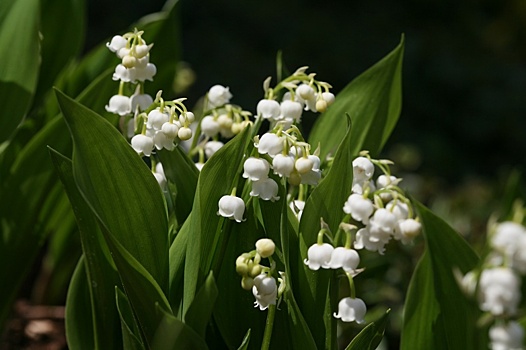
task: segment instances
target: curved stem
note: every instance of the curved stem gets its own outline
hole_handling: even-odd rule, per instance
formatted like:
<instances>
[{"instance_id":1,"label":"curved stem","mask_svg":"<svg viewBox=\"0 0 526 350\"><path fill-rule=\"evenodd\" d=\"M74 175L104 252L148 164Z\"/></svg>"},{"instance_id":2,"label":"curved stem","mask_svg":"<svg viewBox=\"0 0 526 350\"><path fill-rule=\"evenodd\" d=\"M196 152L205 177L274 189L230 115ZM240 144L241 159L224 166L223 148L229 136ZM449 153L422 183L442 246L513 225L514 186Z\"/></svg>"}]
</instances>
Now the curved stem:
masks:
<instances>
[{"instance_id":1,"label":"curved stem","mask_svg":"<svg viewBox=\"0 0 526 350\"><path fill-rule=\"evenodd\" d=\"M269 305L267 317L266 322L263 339L261 347L261 350L268 350L270 345L271 337L272 333L275 314L276 309L276 305Z\"/></svg>"}]
</instances>

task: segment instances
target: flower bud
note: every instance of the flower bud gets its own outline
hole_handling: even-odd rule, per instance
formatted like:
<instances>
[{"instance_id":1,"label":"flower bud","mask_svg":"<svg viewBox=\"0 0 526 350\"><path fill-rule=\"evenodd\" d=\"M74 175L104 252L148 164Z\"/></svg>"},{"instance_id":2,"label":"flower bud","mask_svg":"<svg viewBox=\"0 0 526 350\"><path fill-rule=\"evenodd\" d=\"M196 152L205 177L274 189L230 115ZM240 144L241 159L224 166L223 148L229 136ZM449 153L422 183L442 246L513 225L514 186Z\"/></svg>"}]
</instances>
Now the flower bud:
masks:
<instances>
[{"instance_id":1,"label":"flower bud","mask_svg":"<svg viewBox=\"0 0 526 350\"><path fill-rule=\"evenodd\" d=\"M248 265L244 256L239 256L236 260L236 272L241 275L244 276L248 274Z\"/></svg>"},{"instance_id":2,"label":"flower bud","mask_svg":"<svg viewBox=\"0 0 526 350\"><path fill-rule=\"evenodd\" d=\"M186 127L181 127L178 132L178 137L183 141L189 140L192 136L192 131L190 128Z\"/></svg>"},{"instance_id":3,"label":"flower bud","mask_svg":"<svg viewBox=\"0 0 526 350\"><path fill-rule=\"evenodd\" d=\"M328 106L327 102L325 100L321 99L319 99L316 103L316 110L321 113L325 112Z\"/></svg>"},{"instance_id":4,"label":"flower bud","mask_svg":"<svg viewBox=\"0 0 526 350\"><path fill-rule=\"evenodd\" d=\"M132 68L136 66L137 60L134 56L128 55L127 55L122 58L122 65L127 68Z\"/></svg>"},{"instance_id":5,"label":"flower bud","mask_svg":"<svg viewBox=\"0 0 526 350\"><path fill-rule=\"evenodd\" d=\"M254 280L253 278L248 276L244 276L241 281L241 285L243 289L247 290L251 290L253 288L254 284Z\"/></svg>"},{"instance_id":6,"label":"flower bud","mask_svg":"<svg viewBox=\"0 0 526 350\"><path fill-rule=\"evenodd\" d=\"M295 163L295 167L299 174L305 174L311 170L312 170L314 164L312 160L308 158L304 158L302 157L297 159Z\"/></svg>"},{"instance_id":7,"label":"flower bud","mask_svg":"<svg viewBox=\"0 0 526 350\"><path fill-rule=\"evenodd\" d=\"M266 258L274 254L275 249L275 245L273 241L271 239L263 238L264 239L260 239L255 243L257 253L263 258Z\"/></svg>"},{"instance_id":8,"label":"flower bud","mask_svg":"<svg viewBox=\"0 0 526 350\"><path fill-rule=\"evenodd\" d=\"M254 264L250 270L249 274L251 277L255 277L261 274L262 268L260 264Z\"/></svg>"}]
</instances>

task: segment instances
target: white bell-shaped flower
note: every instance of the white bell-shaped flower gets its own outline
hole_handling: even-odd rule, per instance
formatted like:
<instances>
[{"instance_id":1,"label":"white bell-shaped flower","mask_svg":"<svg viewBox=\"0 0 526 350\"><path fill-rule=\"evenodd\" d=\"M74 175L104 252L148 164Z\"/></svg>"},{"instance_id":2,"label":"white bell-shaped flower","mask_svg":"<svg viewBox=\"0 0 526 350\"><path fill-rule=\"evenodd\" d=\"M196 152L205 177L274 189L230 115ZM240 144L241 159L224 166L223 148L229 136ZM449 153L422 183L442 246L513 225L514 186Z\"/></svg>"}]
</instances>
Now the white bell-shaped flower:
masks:
<instances>
[{"instance_id":1,"label":"white bell-shaped flower","mask_svg":"<svg viewBox=\"0 0 526 350\"><path fill-rule=\"evenodd\" d=\"M252 189L250 193L251 196L258 197L264 200L269 200L274 201L279 200L280 196L278 196L278 185L274 180L270 178L258 180L252 182Z\"/></svg>"},{"instance_id":2,"label":"white bell-shaped flower","mask_svg":"<svg viewBox=\"0 0 526 350\"><path fill-rule=\"evenodd\" d=\"M344 205L343 210L345 213L350 214L354 220L359 221L365 224L369 223L369 219L372 214L374 210L374 206L372 201L370 199L366 198L359 194L351 194L348 198Z\"/></svg>"},{"instance_id":3,"label":"white bell-shaped flower","mask_svg":"<svg viewBox=\"0 0 526 350\"><path fill-rule=\"evenodd\" d=\"M214 154L221 148L224 146L224 143L219 141L209 141L205 144L204 149L205 153L208 159Z\"/></svg>"},{"instance_id":4,"label":"white bell-shaped flower","mask_svg":"<svg viewBox=\"0 0 526 350\"><path fill-rule=\"evenodd\" d=\"M119 114L120 116L124 116L130 114L132 111L130 98L127 96L119 95L115 95L110 98L108 105L105 106L106 111L110 112L111 113Z\"/></svg>"},{"instance_id":5,"label":"white bell-shaped flower","mask_svg":"<svg viewBox=\"0 0 526 350\"><path fill-rule=\"evenodd\" d=\"M351 322L355 321L360 324L365 322L364 318L367 310L365 303L361 299L357 298L352 298L348 297L341 300L338 305L338 313L334 313L333 316L340 319L344 322Z\"/></svg>"},{"instance_id":6,"label":"white bell-shaped flower","mask_svg":"<svg viewBox=\"0 0 526 350\"><path fill-rule=\"evenodd\" d=\"M312 170L304 174L300 174L301 178L301 184L306 184L314 186L317 185L321 178L321 171Z\"/></svg>"},{"instance_id":7,"label":"white bell-shaped flower","mask_svg":"<svg viewBox=\"0 0 526 350\"><path fill-rule=\"evenodd\" d=\"M299 157L295 162L295 168L298 172L300 174L305 174L312 170L314 165L313 161L307 157Z\"/></svg>"},{"instance_id":8,"label":"white bell-shaped flower","mask_svg":"<svg viewBox=\"0 0 526 350\"><path fill-rule=\"evenodd\" d=\"M207 96L209 103L209 107L214 108L223 105L229 102L232 97L233 97L229 90L229 88L221 85L215 85L210 88L210 89Z\"/></svg>"},{"instance_id":9,"label":"white bell-shaped flower","mask_svg":"<svg viewBox=\"0 0 526 350\"><path fill-rule=\"evenodd\" d=\"M152 63L147 63L145 67L140 67L136 66L136 67L132 69L135 69L134 76L134 81L141 81L143 82L147 80L149 81L153 81L153 75L154 77L157 71L157 70L156 66ZM142 59L149 57L147 56Z\"/></svg>"},{"instance_id":10,"label":"white bell-shaped flower","mask_svg":"<svg viewBox=\"0 0 526 350\"><path fill-rule=\"evenodd\" d=\"M397 220L403 220L408 219L409 211L408 205L398 200L392 200L385 205L386 209L394 214Z\"/></svg>"},{"instance_id":11,"label":"white bell-shaped flower","mask_svg":"<svg viewBox=\"0 0 526 350\"><path fill-rule=\"evenodd\" d=\"M178 135L179 127L175 124L168 122L166 122L162 125L161 130L164 134L165 134L167 138L174 140Z\"/></svg>"},{"instance_id":12,"label":"white bell-shaped flower","mask_svg":"<svg viewBox=\"0 0 526 350\"><path fill-rule=\"evenodd\" d=\"M151 96L147 94L135 94L131 96L131 111L134 112L138 106L140 112L141 111L145 111L153 102L153 100Z\"/></svg>"},{"instance_id":13,"label":"white bell-shaped flower","mask_svg":"<svg viewBox=\"0 0 526 350\"><path fill-rule=\"evenodd\" d=\"M280 118L289 119L295 122L299 122L301 118L303 110L301 103L294 101L290 100L285 100L281 103L280 107L281 113Z\"/></svg>"},{"instance_id":14,"label":"white bell-shaped flower","mask_svg":"<svg viewBox=\"0 0 526 350\"><path fill-rule=\"evenodd\" d=\"M130 69L127 68L121 64L118 64L116 67L112 77L112 79L116 81L119 80L125 82L130 82L135 81L135 79L134 72Z\"/></svg>"},{"instance_id":15,"label":"white bell-shaped flower","mask_svg":"<svg viewBox=\"0 0 526 350\"><path fill-rule=\"evenodd\" d=\"M372 162L368 158L364 157L358 157L352 161L353 166L353 182L360 182L369 181L372 177L374 173L374 166Z\"/></svg>"},{"instance_id":16,"label":"white bell-shaped flower","mask_svg":"<svg viewBox=\"0 0 526 350\"><path fill-rule=\"evenodd\" d=\"M263 99L258 102L257 107L257 114L262 117L262 118L267 119L277 120L279 117L281 113L280 104L276 101L275 100Z\"/></svg>"},{"instance_id":17,"label":"white bell-shaped flower","mask_svg":"<svg viewBox=\"0 0 526 350\"><path fill-rule=\"evenodd\" d=\"M215 120L213 116L205 116L201 121L201 132L205 135L209 137L213 137L217 135L219 133L220 129L220 124Z\"/></svg>"},{"instance_id":18,"label":"white bell-shaped flower","mask_svg":"<svg viewBox=\"0 0 526 350\"><path fill-rule=\"evenodd\" d=\"M243 177L251 180L252 181L257 181L268 178L268 174L270 167L270 165L267 160L260 158L250 157L244 161L244 170Z\"/></svg>"},{"instance_id":19,"label":"white bell-shaped flower","mask_svg":"<svg viewBox=\"0 0 526 350\"><path fill-rule=\"evenodd\" d=\"M154 142L152 138L145 135L139 134L134 136L131 140L131 144L133 149L138 153L142 153L146 156L150 156L152 151L154 147Z\"/></svg>"},{"instance_id":20,"label":"white bell-shaped flower","mask_svg":"<svg viewBox=\"0 0 526 350\"><path fill-rule=\"evenodd\" d=\"M117 35L112 38L110 42L106 43L107 48L112 52L116 52L123 48L125 48L127 43L127 39L119 35Z\"/></svg>"},{"instance_id":21,"label":"white bell-shaped flower","mask_svg":"<svg viewBox=\"0 0 526 350\"><path fill-rule=\"evenodd\" d=\"M374 213L373 217L369 221L367 228L370 234L369 238L372 242L379 241L386 243L389 241L394 232L397 222L396 216L391 212L384 208L378 208Z\"/></svg>"},{"instance_id":22,"label":"white bell-shaped flower","mask_svg":"<svg viewBox=\"0 0 526 350\"><path fill-rule=\"evenodd\" d=\"M331 259L329 263L331 269L343 268L345 272L353 273L356 269L360 261L359 254L355 250L342 247L336 247L333 251L331 255Z\"/></svg>"},{"instance_id":23,"label":"white bell-shaped flower","mask_svg":"<svg viewBox=\"0 0 526 350\"><path fill-rule=\"evenodd\" d=\"M419 235L422 229L422 224L414 219L411 218L407 219L398 221L394 233L394 238L397 240L401 240L403 244L407 244L411 242L415 237Z\"/></svg>"},{"instance_id":24,"label":"white bell-shaped flower","mask_svg":"<svg viewBox=\"0 0 526 350\"><path fill-rule=\"evenodd\" d=\"M490 241L491 246L502 254L508 259L510 266L517 269L522 273L526 273L526 228L518 223L507 221L498 224L495 229L495 233L491 236Z\"/></svg>"},{"instance_id":25,"label":"white bell-shaped flower","mask_svg":"<svg viewBox=\"0 0 526 350\"><path fill-rule=\"evenodd\" d=\"M153 139L155 146L158 150L160 150L164 148L171 151L175 148L174 139L172 138L167 137L167 135L161 131L158 131L154 133Z\"/></svg>"},{"instance_id":26,"label":"white bell-shaped flower","mask_svg":"<svg viewBox=\"0 0 526 350\"><path fill-rule=\"evenodd\" d=\"M318 270L320 267L325 268L330 268L330 263L331 257L334 247L328 243L318 244L316 243L309 247L307 254L309 259L305 259L304 262L311 270Z\"/></svg>"},{"instance_id":27,"label":"white bell-shaped flower","mask_svg":"<svg viewBox=\"0 0 526 350\"><path fill-rule=\"evenodd\" d=\"M150 50L151 46L145 44L135 45L135 54L137 58L142 58L148 54Z\"/></svg>"},{"instance_id":28,"label":"white bell-shaped flower","mask_svg":"<svg viewBox=\"0 0 526 350\"><path fill-rule=\"evenodd\" d=\"M316 95L314 90L310 85L306 84L300 84L296 89L296 94L302 99L306 101L311 100L315 100Z\"/></svg>"},{"instance_id":29,"label":"white bell-shaped flower","mask_svg":"<svg viewBox=\"0 0 526 350\"><path fill-rule=\"evenodd\" d=\"M219 207L218 214L224 217L236 220L237 223L243 221L243 216L245 209L245 205L244 201L240 198L235 196L229 195L225 195L219 200L218 207Z\"/></svg>"},{"instance_id":30,"label":"white bell-shaped flower","mask_svg":"<svg viewBox=\"0 0 526 350\"><path fill-rule=\"evenodd\" d=\"M496 316L505 314L509 315L513 315L517 312L517 307L521 297L520 286L520 279L512 269L504 267L497 267L489 269L483 270L480 276L479 283L479 298L481 311L487 311Z\"/></svg>"},{"instance_id":31,"label":"white bell-shaped flower","mask_svg":"<svg viewBox=\"0 0 526 350\"><path fill-rule=\"evenodd\" d=\"M514 321L509 321L506 323L502 323L496 324L491 327L489 331L490 348L493 350L519 350L524 349L523 345L524 333L524 329L518 322Z\"/></svg>"},{"instance_id":32,"label":"white bell-shaped flower","mask_svg":"<svg viewBox=\"0 0 526 350\"><path fill-rule=\"evenodd\" d=\"M335 100L335 95L333 93L329 92L323 92L322 95L323 100L327 103L327 106L329 106L333 104Z\"/></svg>"},{"instance_id":33,"label":"white bell-shaped flower","mask_svg":"<svg viewBox=\"0 0 526 350\"><path fill-rule=\"evenodd\" d=\"M161 130L163 124L169 122L170 118L168 114L167 113L163 113L158 109L160 108L156 108L148 113L146 125L147 125L147 128L157 130Z\"/></svg>"},{"instance_id":34,"label":"white bell-shaped flower","mask_svg":"<svg viewBox=\"0 0 526 350\"><path fill-rule=\"evenodd\" d=\"M370 251L376 251L383 256L385 250L385 246L386 242L379 240L371 240L371 234L367 227L361 229L357 231L355 240L354 244L354 248L359 250L364 248Z\"/></svg>"},{"instance_id":35,"label":"white bell-shaped flower","mask_svg":"<svg viewBox=\"0 0 526 350\"><path fill-rule=\"evenodd\" d=\"M262 311L266 309L271 305L275 305L277 300L277 284L275 278L264 274L260 274L254 278L252 290L253 294L256 299L254 305Z\"/></svg>"},{"instance_id":36,"label":"white bell-shaped flower","mask_svg":"<svg viewBox=\"0 0 526 350\"><path fill-rule=\"evenodd\" d=\"M272 165L273 167L274 173L280 175L278 176L284 177L282 176L288 177L294 169L295 161L293 157L286 155L281 154L277 154L273 159Z\"/></svg>"},{"instance_id":37,"label":"white bell-shaped flower","mask_svg":"<svg viewBox=\"0 0 526 350\"><path fill-rule=\"evenodd\" d=\"M284 137L280 137L273 133L266 133L262 135L255 147L257 147L260 154L269 154L272 158L278 154L282 153L284 145Z\"/></svg>"}]
</instances>

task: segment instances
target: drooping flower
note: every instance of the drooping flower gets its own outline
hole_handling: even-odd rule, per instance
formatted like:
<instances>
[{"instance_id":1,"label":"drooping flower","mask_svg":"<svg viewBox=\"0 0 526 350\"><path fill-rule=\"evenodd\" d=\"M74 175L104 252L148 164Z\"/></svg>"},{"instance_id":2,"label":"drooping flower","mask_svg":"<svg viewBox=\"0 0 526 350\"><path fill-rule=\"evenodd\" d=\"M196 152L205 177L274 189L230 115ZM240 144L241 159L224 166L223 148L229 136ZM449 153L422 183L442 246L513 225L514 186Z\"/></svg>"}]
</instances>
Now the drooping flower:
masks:
<instances>
[{"instance_id":1,"label":"drooping flower","mask_svg":"<svg viewBox=\"0 0 526 350\"><path fill-rule=\"evenodd\" d=\"M281 154L277 154L274 158L272 163L273 169L275 174L277 174L282 177L284 176L286 177L290 176L291 173L294 169L295 162L293 157L286 155Z\"/></svg>"},{"instance_id":2,"label":"drooping flower","mask_svg":"<svg viewBox=\"0 0 526 350\"><path fill-rule=\"evenodd\" d=\"M244 170L243 177L251 180L252 181L257 181L269 178L268 177L268 173L270 168L268 161L262 158L249 157L245 160L244 165Z\"/></svg>"},{"instance_id":3,"label":"drooping flower","mask_svg":"<svg viewBox=\"0 0 526 350\"><path fill-rule=\"evenodd\" d=\"M358 298L354 298L346 297L341 300L338 305L338 313L334 313L333 316L340 319L344 322L351 322L355 321L360 324L365 322L364 317L366 313L367 309L365 304L362 300Z\"/></svg>"},{"instance_id":4,"label":"drooping flower","mask_svg":"<svg viewBox=\"0 0 526 350\"><path fill-rule=\"evenodd\" d=\"M520 279L512 269L504 267L496 267L494 268L486 269L482 271L479 281L479 291L480 307L483 311L487 311L496 316L505 314L509 315L513 315L517 312L517 307L521 297L520 286Z\"/></svg>"},{"instance_id":5,"label":"drooping flower","mask_svg":"<svg viewBox=\"0 0 526 350\"><path fill-rule=\"evenodd\" d=\"M224 143L219 141L209 141L205 144L204 149L205 153L207 157L208 158L212 157L212 155L216 153L218 150L224 146Z\"/></svg>"},{"instance_id":6,"label":"drooping flower","mask_svg":"<svg viewBox=\"0 0 526 350\"><path fill-rule=\"evenodd\" d=\"M295 200L290 203L290 206L296 216L299 222L300 218L301 220L302 213L304 209L305 205L305 201L299 200Z\"/></svg>"},{"instance_id":7,"label":"drooping flower","mask_svg":"<svg viewBox=\"0 0 526 350\"><path fill-rule=\"evenodd\" d=\"M305 259L304 262L311 270L318 270L320 267L325 268L330 268L330 262L332 253L335 248L331 245L327 243L320 244L316 243L309 247L307 254L309 259Z\"/></svg>"},{"instance_id":8,"label":"drooping flower","mask_svg":"<svg viewBox=\"0 0 526 350\"><path fill-rule=\"evenodd\" d=\"M260 274L254 278L252 290L253 294L256 299L254 305L262 311L266 309L271 305L275 305L277 300L277 284L275 278L264 274Z\"/></svg>"},{"instance_id":9,"label":"drooping flower","mask_svg":"<svg viewBox=\"0 0 526 350\"><path fill-rule=\"evenodd\" d=\"M306 100L311 100L315 99L315 92L313 88L310 85L306 84L300 84L296 89L296 94L302 99L308 101Z\"/></svg>"},{"instance_id":10,"label":"drooping flower","mask_svg":"<svg viewBox=\"0 0 526 350\"><path fill-rule=\"evenodd\" d=\"M133 149L138 153L142 153L146 156L150 156L152 151L154 147L154 142L152 138L148 136L140 134L134 136L131 140L131 144Z\"/></svg>"},{"instance_id":11,"label":"drooping flower","mask_svg":"<svg viewBox=\"0 0 526 350\"><path fill-rule=\"evenodd\" d=\"M508 321L510 322L494 325L489 329L490 346L492 350L519 350L523 349L524 330L518 322L514 321Z\"/></svg>"},{"instance_id":12,"label":"drooping flower","mask_svg":"<svg viewBox=\"0 0 526 350\"><path fill-rule=\"evenodd\" d=\"M243 216L245 209L245 205L244 201L240 198L235 196L229 195L224 195L219 201L218 205L219 209L217 214L227 218L233 219L237 222L243 222Z\"/></svg>"},{"instance_id":13,"label":"drooping flower","mask_svg":"<svg viewBox=\"0 0 526 350\"><path fill-rule=\"evenodd\" d=\"M353 273L356 269L360 261L359 254L355 250L343 247L336 247L333 251L331 255L331 259L329 263L331 269L343 268L345 272Z\"/></svg>"},{"instance_id":14,"label":"drooping flower","mask_svg":"<svg viewBox=\"0 0 526 350\"><path fill-rule=\"evenodd\" d=\"M268 154L273 157L279 154L283 151L284 143L284 138L280 137L273 133L266 133L259 138L259 142L255 146L257 147L260 154Z\"/></svg>"},{"instance_id":15,"label":"drooping flower","mask_svg":"<svg viewBox=\"0 0 526 350\"><path fill-rule=\"evenodd\" d=\"M280 108L281 112L280 118L282 118L293 121L294 122L298 122L300 121L303 109L301 103L295 101L289 100L283 100L285 101L281 102Z\"/></svg>"},{"instance_id":16,"label":"drooping flower","mask_svg":"<svg viewBox=\"0 0 526 350\"><path fill-rule=\"evenodd\" d=\"M263 118L266 119L270 119L274 120L278 119L281 114L280 105L277 101L273 100L265 99L258 101L257 108L257 114Z\"/></svg>"},{"instance_id":17,"label":"drooping flower","mask_svg":"<svg viewBox=\"0 0 526 350\"><path fill-rule=\"evenodd\" d=\"M500 223L496 226L495 233L491 238L490 243L495 249L507 257L511 267L515 268L522 273L526 273L526 228L518 223L508 221Z\"/></svg>"},{"instance_id":18,"label":"drooping flower","mask_svg":"<svg viewBox=\"0 0 526 350\"><path fill-rule=\"evenodd\" d=\"M370 251L376 251L383 256L385 250L385 246L386 242L379 240L371 240L371 234L367 227L361 229L357 231L356 235L356 239L354 243L354 248L359 250L364 248Z\"/></svg>"},{"instance_id":19,"label":"drooping flower","mask_svg":"<svg viewBox=\"0 0 526 350\"><path fill-rule=\"evenodd\" d=\"M159 108L156 108L148 113L147 120L147 128L157 130L161 130L163 124L169 122L170 118L170 117L167 113L163 112L161 112Z\"/></svg>"},{"instance_id":20,"label":"drooping flower","mask_svg":"<svg viewBox=\"0 0 526 350\"><path fill-rule=\"evenodd\" d=\"M274 201L279 200L280 196L278 196L278 185L274 180L270 178L258 180L252 182L252 189L250 193L251 196L258 197L264 200L269 200Z\"/></svg>"},{"instance_id":21,"label":"drooping flower","mask_svg":"<svg viewBox=\"0 0 526 350\"><path fill-rule=\"evenodd\" d=\"M355 193L362 194L364 185L370 181L374 173L374 166L372 162L368 158L364 157L358 157L353 160L353 180L352 191Z\"/></svg>"},{"instance_id":22,"label":"drooping flower","mask_svg":"<svg viewBox=\"0 0 526 350\"><path fill-rule=\"evenodd\" d=\"M410 218L411 219L399 220L395 228L394 235L394 239L401 240L403 244L410 243L415 237L419 235L422 229L422 224L414 219Z\"/></svg>"},{"instance_id":23,"label":"drooping flower","mask_svg":"<svg viewBox=\"0 0 526 350\"><path fill-rule=\"evenodd\" d=\"M390 240L391 236L394 234L394 230L397 222L396 216L388 210L384 208L379 208L374 212L373 216L369 221L367 228L370 234L369 238L372 242L379 241L386 243Z\"/></svg>"},{"instance_id":24,"label":"drooping flower","mask_svg":"<svg viewBox=\"0 0 526 350\"><path fill-rule=\"evenodd\" d=\"M220 129L220 124L215 120L213 116L205 116L201 121L201 132L207 136L209 137L213 137L217 135L219 133Z\"/></svg>"},{"instance_id":25,"label":"drooping flower","mask_svg":"<svg viewBox=\"0 0 526 350\"><path fill-rule=\"evenodd\" d=\"M139 94L137 90L136 93L133 94L130 99L131 105L131 112L135 112L138 106L140 112L141 111L145 111L153 102L153 100L151 96L147 94Z\"/></svg>"},{"instance_id":26,"label":"drooping flower","mask_svg":"<svg viewBox=\"0 0 526 350\"><path fill-rule=\"evenodd\" d=\"M374 210L374 206L371 200L367 198L365 198L360 194L351 194L348 198L344 205L343 210L345 213L350 214L354 220L359 221L365 224L369 223L369 219L372 214Z\"/></svg>"},{"instance_id":27,"label":"drooping flower","mask_svg":"<svg viewBox=\"0 0 526 350\"><path fill-rule=\"evenodd\" d=\"M120 49L125 48L127 43L127 39L119 35L115 35L111 40L111 42L106 43L106 45L110 51L114 52L118 52Z\"/></svg>"},{"instance_id":28,"label":"drooping flower","mask_svg":"<svg viewBox=\"0 0 526 350\"><path fill-rule=\"evenodd\" d=\"M132 111L132 107L130 98L127 96L119 95L115 95L110 98L108 105L105 106L106 111L107 111L111 113L119 114L120 116L124 116L130 114Z\"/></svg>"},{"instance_id":29,"label":"drooping flower","mask_svg":"<svg viewBox=\"0 0 526 350\"><path fill-rule=\"evenodd\" d=\"M228 87L225 87L221 85L215 85L210 88L210 89L207 96L209 103L210 107L213 108L224 105L224 104L228 103L233 96L230 92Z\"/></svg>"}]
</instances>

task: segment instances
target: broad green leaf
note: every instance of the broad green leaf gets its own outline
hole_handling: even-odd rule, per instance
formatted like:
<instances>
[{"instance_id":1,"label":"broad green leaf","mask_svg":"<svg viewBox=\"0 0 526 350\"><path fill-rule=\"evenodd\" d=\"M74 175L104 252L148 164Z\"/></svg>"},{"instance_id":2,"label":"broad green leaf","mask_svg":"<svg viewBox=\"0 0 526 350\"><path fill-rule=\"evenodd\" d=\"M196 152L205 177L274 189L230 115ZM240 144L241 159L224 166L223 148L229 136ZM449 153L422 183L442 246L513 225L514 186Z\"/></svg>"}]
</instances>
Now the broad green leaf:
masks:
<instances>
[{"instance_id":1,"label":"broad green leaf","mask_svg":"<svg viewBox=\"0 0 526 350\"><path fill-rule=\"evenodd\" d=\"M74 350L91 349L96 349L94 340L95 340L94 330L92 326L93 322L93 317L90 296L89 286L84 261L84 256L78 262L69 287L66 301L65 316L65 322L66 336L69 347Z\"/></svg>"},{"instance_id":2,"label":"broad green leaf","mask_svg":"<svg viewBox=\"0 0 526 350\"><path fill-rule=\"evenodd\" d=\"M203 338L205 335L206 328L210 320L217 297L218 291L212 270L196 295L185 316L185 323L190 327L198 334Z\"/></svg>"},{"instance_id":3,"label":"broad green leaf","mask_svg":"<svg viewBox=\"0 0 526 350\"><path fill-rule=\"evenodd\" d=\"M290 249L293 284L296 288L295 296L299 306L307 322L318 347L330 349L336 346L335 340L336 334L336 320L331 317L326 317L328 308L334 307L334 305L326 305L331 279L334 275L333 271L311 271L304 263L308 248L317 241L317 235L320 229L320 217L324 220L335 234L343 215L342 206L351 192L352 182L352 173L349 174L349 169L352 169L352 161L355 155L350 147L353 141L350 122L346 134L336 153L332 167L327 175L313 191L307 200L301 219L299 228L300 234L299 241L291 242L291 246L299 246L299 250ZM330 297L331 302L336 303Z\"/></svg>"},{"instance_id":4,"label":"broad green leaf","mask_svg":"<svg viewBox=\"0 0 526 350\"><path fill-rule=\"evenodd\" d=\"M145 339L146 344L151 344L157 328L162 320L162 315L156 312L156 305L160 305L167 312L171 313L171 309L165 295L158 284L151 275L140 263L137 259L133 257L105 226L100 222L102 232L110 250L121 279L126 294L131 305Z\"/></svg>"},{"instance_id":5,"label":"broad green leaf","mask_svg":"<svg viewBox=\"0 0 526 350\"><path fill-rule=\"evenodd\" d=\"M118 318L114 300L114 291L115 285L120 283L115 269L112 265L107 246L104 242L96 220L93 214L78 190L74 181L71 161L53 150L50 150L51 158L70 201L76 217L84 254L84 262L90 298L91 312L93 320L91 326L93 334L94 349L115 348L120 347L120 338L115 336L115 329L118 324ZM83 345L69 343L74 347ZM71 326L80 327L71 323Z\"/></svg>"},{"instance_id":6,"label":"broad green leaf","mask_svg":"<svg viewBox=\"0 0 526 350\"><path fill-rule=\"evenodd\" d=\"M377 155L384 145L397 122L401 108L401 74L404 45L403 35L400 44L389 54L350 83L338 94L334 103L317 120L309 137L309 143L313 145L321 144L321 151L320 158L324 159L329 154L333 154L344 137L346 124L345 115L349 114L353 122L351 153L356 154L361 150L369 150L373 156Z\"/></svg>"},{"instance_id":7,"label":"broad green leaf","mask_svg":"<svg viewBox=\"0 0 526 350\"><path fill-rule=\"evenodd\" d=\"M168 151L164 149L158 152L166 176L169 181L173 182L176 188L175 201L175 213L178 223L183 223L186 219L191 211L199 175L199 171L191 160L178 146L177 148L172 151Z\"/></svg>"},{"instance_id":8,"label":"broad green leaf","mask_svg":"<svg viewBox=\"0 0 526 350\"><path fill-rule=\"evenodd\" d=\"M141 350L146 349L140 339L140 332L127 297L117 286L115 290L116 303L120 318L121 322L121 327L123 338L123 348L127 350L127 349L136 350Z\"/></svg>"},{"instance_id":9,"label":"broad green leaf","mask_svg":"<svg viewBox=\"0 0 526 350\"><path fill-rule=\"evenodd\" d=\"M224 233L221 229L223 218L217 215L219 199L224 195L230 195L233 187L240 181L240 169L245 149L250 137L250 128L246 128L243 132L238 135L215 153L207 162L200 173L196 191L189 229L192 233L192 239L188 239L184 278L184 285L183 314L187 311L197 290L203 282L211 269L218 243L224 244Z\"/></svg>"},{"instance_id":10,"label":"broad green leaf","mask_svg":"<svg viewBox=\"0 0 526 350\"><path fill-rule=\"evenodd\" d=\"M0 266L0 280L9 281L12 288L0 289L0 323L5 319L11 303L17 291L41 246L44 242L48 231L40 229L46 224L38 222L42 217L41 212L49 200L49 194L56 188L60 187L45 145L50 145L61 153L67 155L71 154L71 139L67 131L67 127L61 116L57 116L49 122L32 138L28 142L22 133L18 132L2 155L0 190L0 218L3 239L0 245L0 256L11 262L10 266ZM96 79L78 96L78 100L93 108L103 110L106 102L109 97L107 80L111 80L109 72Z\"/></svg>"},{"instance_id":11,"label":"broad green leaf","mask_svg":"<svg viewBox=\"0 0 526 350\"><path fill-rule=\"evenodd\" d=\"M375 350L378 346L383 338L389 315L390 309L388 309L384 315L378 320L367 325L351 342L346 348L346 350Z\"/></svg>"},{"instance_id":12,"label":"broad green leaf","mask_svg":"<svg viewBox=\"0 0 526 350\"><path fill-rule=\"evenodd\" d=\"M3 0L0 9L0 50L3 54L0 66L0 103L2 107L0 135L0 144L9 138L20 123L29 109L36 88L39 68L40 47L39 42L39 14L40 8L38 0Z\"/></svg>"},{"instance_id":13,"label":"broad green leaf","mask_svg":"<svg viewBox=\"0 0 526 350\"><path fill-rule=\"evenodd\" d=\"M74 148L73 157L73 174L80 191L96 215L120 244L146 268L163 290L167 291L168 283L168 232L166 212L160 187L149 169L120 133L107 121L94 112L57 91L57 98L73 139Z\"/></svg>"},{"instance_id":14,"label":"broad green leaf","mask_svg":"<svg viewBox=\"0 0 526 350\"><path fill-rule=\"evenodd\" d=\"M453 272L456 268L465 274L476 266L479 260L476 254L463 238L448 225L421 204L415 203L423 225L423 232L426 243L426 250L412 278L406 301L404 313L404 324L402 334L401 349L445 349L480 349L485 347L480 342L480 335L477 329L476 322L481 313L476 304L467 302L456 281Z\"/></svg>"},{"instance_id":15,"label":"broad green leaf","mask_svg":"<svg viewBox=\"0 0 526 350\"><path fill-rule=\"evenodd\" d=\"M238 350L247 350L250 342L250 337L251 329L248 329L244 338L241 344L238 348Z\"/></svg>"},{"instance_id":16,"label":"broad green leaf","mask_svg":"<svg viewBox=\"0 0 526 350\"><path fill-rule=\"evenodd\" d=\"M183 284L184 265L188 241L191 232L189 231L191 218L189 216L179 231L171 245L169 251L169 289L168 298L174 314L178 318L182 319L182 312L181 307L184 289Z\"/></svg>"},{"instance_id":17,"label":"broad green leaf","mask_svg":"<svg viewBox=\"0 0 526 350\"><path fill-rule=\"evenodd\" d=\"M156 331L156 333L152 343L151 349L182 349L195 350L208 349L207 345L204 340L189 327L157 305L156 308L157 315L161 318L161 322Z\"/></svg>"}]
</instances>

